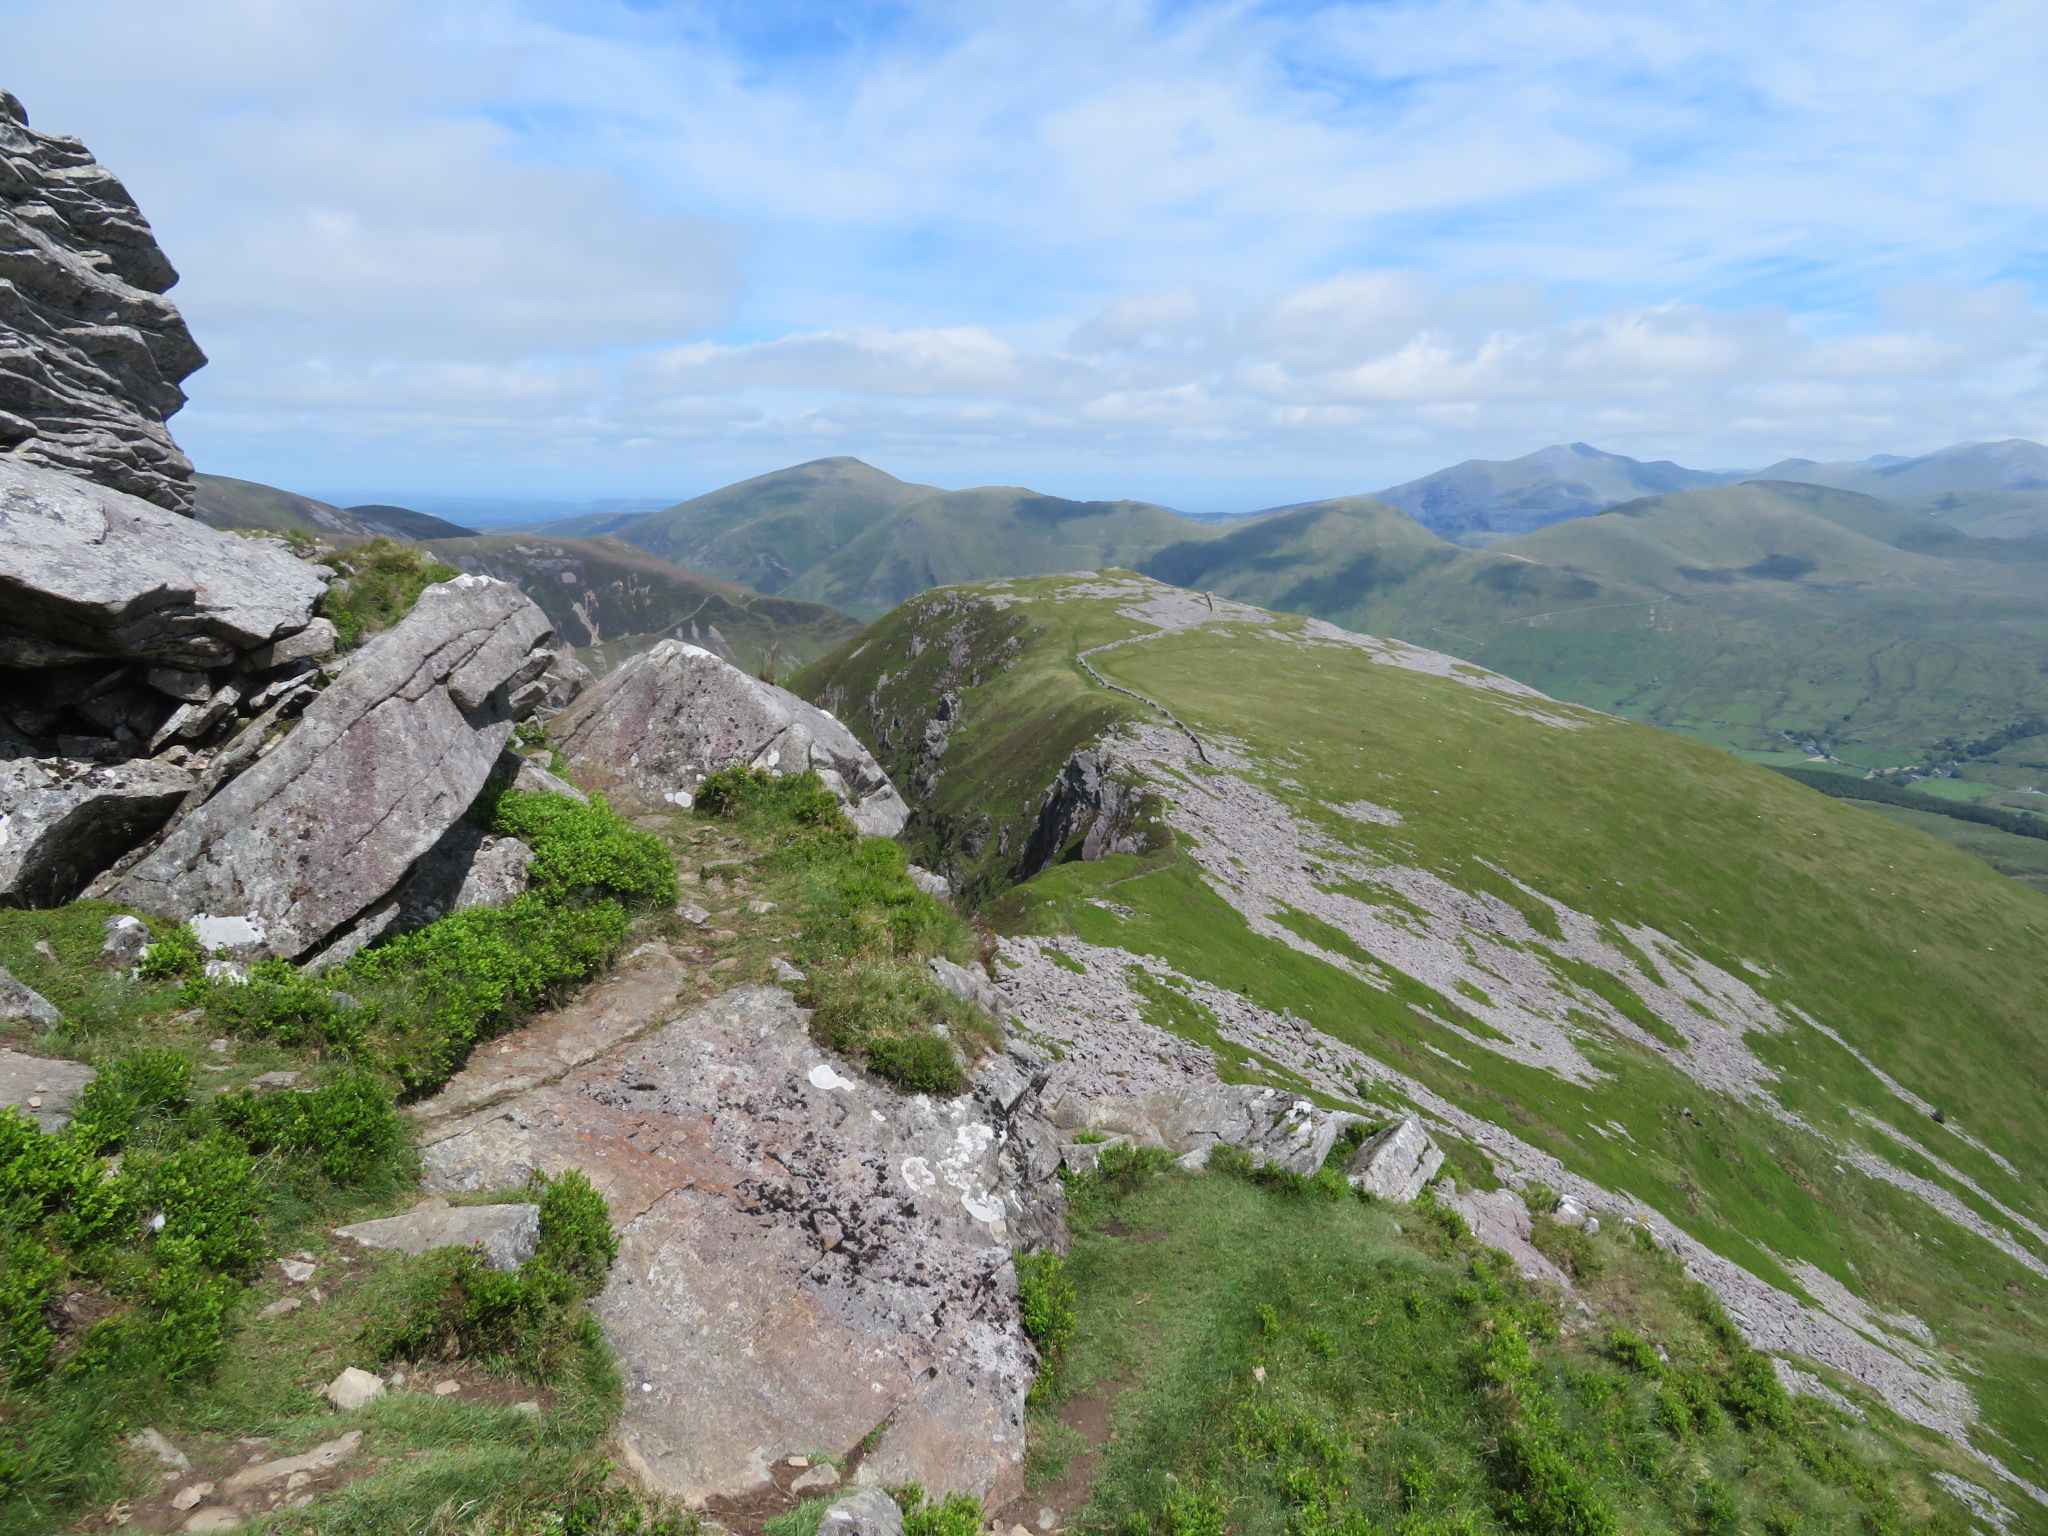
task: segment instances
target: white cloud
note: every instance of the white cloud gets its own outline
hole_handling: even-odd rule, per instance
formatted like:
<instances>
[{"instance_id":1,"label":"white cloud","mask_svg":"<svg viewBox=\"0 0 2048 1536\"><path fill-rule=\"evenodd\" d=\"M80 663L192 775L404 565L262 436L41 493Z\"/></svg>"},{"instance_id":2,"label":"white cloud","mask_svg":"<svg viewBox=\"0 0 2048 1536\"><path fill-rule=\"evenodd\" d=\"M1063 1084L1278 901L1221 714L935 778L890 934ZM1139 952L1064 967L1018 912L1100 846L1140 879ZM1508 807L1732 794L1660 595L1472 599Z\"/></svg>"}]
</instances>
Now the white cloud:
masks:
<instances>
[{"instance_id":1,"label":"white cloud","mask_svg":"<svg viewBox=\"0 0 2048 1536\"><path fill-rule=\"evenodd\" d=\"M1119 462L1165 475L1146 494L1210 505L1370 488L1469 454L1509 455L1558 438L1707 463L1932 447L1955 438L2048 433L2032 254L2048 247L2048 118L2038 110L2048 12L2031 0L1978 0L1961 11L1890 1L1399 0L1289 8L1215 0L928 0L834 13L832 33L769 0L185 0L0 0L11 85L43 126L79 133L130 182L187 278L176 294L213 357L177 430L207 464L304 483L410 475L487 490L542 480L593 495L645 487L652 472L701 490L707 465L843 451L968 466L967 477L1065 484Z\"/></svg>"}]
</instances>

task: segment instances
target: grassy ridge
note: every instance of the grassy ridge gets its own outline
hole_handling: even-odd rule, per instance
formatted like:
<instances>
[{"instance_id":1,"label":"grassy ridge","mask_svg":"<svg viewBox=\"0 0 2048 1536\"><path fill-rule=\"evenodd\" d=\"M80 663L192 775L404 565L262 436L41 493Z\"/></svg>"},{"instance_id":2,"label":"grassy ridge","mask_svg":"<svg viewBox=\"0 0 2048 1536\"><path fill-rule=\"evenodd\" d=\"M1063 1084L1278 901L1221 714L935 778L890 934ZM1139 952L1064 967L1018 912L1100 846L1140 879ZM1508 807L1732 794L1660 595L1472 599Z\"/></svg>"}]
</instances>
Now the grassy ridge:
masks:
<instances>
[{"instance_id":1,"label":"grassy ridge","mask_svg":"<svg viewBox=\"0 0 2048 1536\"><path fill-rule=\"evenodd\" d=\"M1806 1265L1880 1309L1919 1317L1968 1372L1987 1443L2048 1459L2048 1285L2038 1271L1938 1214L1904 1187L1853 1171L1844 1149L1864 1149L2009 1232L2040 1263L2043 1247L1990 1202L2048 1225L2037 1173L2048 1165L2048 1133L2035 1107L2048 1078L2048 986L2036 961L2048 939L2048 903L1947 846L1698 743L1585 712L1547 724L1510 696L1379 661L1369 650L1292 644L1293 623L1216 623L1095 653L1097 669L1244 755L1242 776L1337 843L1520 910L1537 930L1522 958L1665 1032L1616 976L1543 941L1553 900L1620 946L1644 926L1671 937L1784 1010L1785 1028L1743 1038L1792 1124L1759 1103L1703 1087L1659 1054L1579 1021L1571 1038L1600 1076L1580 1084L1496 1052L1465 997L1380 952L1381 986L1253 930L1200 868L1199 853L1163 836L1149 853L1061 864L988 905L998 929L1076 937L1146 956L1349 1043L1603 1185L1641 1197L1708 1246L1795 1295ZM1008 663L960 680L939 773L918 813L928 828L987 835L978 863L996 894L1004 867L986 852L1006 834L1014 851L1056 763L1115 718L1157 718L1094 685L1073 661L1077 651L1150 630L1080 584L1054 580L998 583L983 606L970 588L924 596L806 676L865 738L920 742L934 714L935 655L956 632ZM1217 1024L1192 996L1154 996L1153 1021L1213 1046ZM1226 1074L1301 1086L1276 1060L1233 1046ZM1943 1127L1898 1100L1864 1060L1945 1112ZM1343 954L1342 937L1303 912L1275 919ZM1399 823L1365 824L1333 808L1362 798L1399 814ZM1369 881L1352 894L1399 912L1399 893ZM1829 1026L1851 1050L1801 1021ZM1676 963L1652 946L1653 969Z\"/></svg>"},{"instance_id":2,"label":"grassy ridge","mask_svg":"<svg viewBox=\"0 0 2048 1536\"><path fill-rule=\"evenodd\" d=\"M1577 1238L1579 1283L1604 1313L1596 1326L1516 1280L1511 1265L1471 1241L1456 1216L1425 1203L1412 1209L1359 1203L1345 1190L1256 1184L1221 1170L1198 1176L1112 1161L1112 1169L1073 1188L1072 1321L1055 1398L1069 1400L1115 1390L1115 1428L1085 1521L1099 1528L1170 1535L1524 1531L1556 1536L1665 1531L1890 1533L1964 1530L1963 1510L1892 1442L1825 1404L1787 1399L1766 1361L1746 1348L1718 1306L1669 1256L1624 1237ZM1062 1442L1050 1402L1034 1415L1040 1443Z\"/></svg>"}]
</instances>

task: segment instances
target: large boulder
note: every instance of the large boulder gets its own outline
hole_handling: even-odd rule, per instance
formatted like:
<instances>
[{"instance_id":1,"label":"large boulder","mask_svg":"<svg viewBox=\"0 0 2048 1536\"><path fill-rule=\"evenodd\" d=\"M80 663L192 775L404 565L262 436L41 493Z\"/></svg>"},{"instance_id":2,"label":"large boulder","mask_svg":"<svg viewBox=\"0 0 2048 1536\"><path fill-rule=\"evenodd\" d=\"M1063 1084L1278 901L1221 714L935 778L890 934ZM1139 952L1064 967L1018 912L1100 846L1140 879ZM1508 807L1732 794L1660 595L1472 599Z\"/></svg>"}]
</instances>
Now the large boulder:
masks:
<instances>
[{"instance_id":1,"label":"large boulder","mask_svg":"<svg viewBox=\"0 0 2048 1536\"><path fill-rule=\"evenodd\" d=\"M0 665L61 665L99 656L192 671L223 667L256 648L308 628L331 572L296 558L282 542L226 535L135 497L62 473L0 455L0 611L18 643L0 646Z\"/></svg>"},{"instance_id":2,"label":"large boulder","mask_svg":"<svg viewBox=\"0 0 2048 1536\"><path fill-rule=\"evenodd\" d=\"M642 810L688 806L709 773L744 765L784 774L814 768L842 801L856 826L873 835L894 836L907 820L908 808L873 757L838 719L782 688L760 681L698 646L668 639L631 659L587 690L552 722L550 734L581 783Z\"/></svg>"},{"instance_id":3,"label":"large boulder","mask_svg":"<svg viewBox=\"0 0 2048 1536\"><path fill-rule=\"evenodd\" d=\"M874 1483L974 1492L992 1507L1021 1494L1025 1402L1036 1360L1021 1325L1011 1247L1060 1224L1056 1147L1036 1103L1044 1060L1027 1052L956 1101L901 1095L811 1042L804 1013L781 988L742 988L674 1018L686 973L671 955L644 951L613 981L478 1058L438 1098L419 1107L425 1187L448 1194L514 1187L536 1170L584 1169L608 1200L622 1241L618 1259L595 1308L628 1386L618 1436L623 1459L650 1487L698 1501L767 1487L772 1465L790 1454L846 1454L868 1441L861 1475Z\"/></svg>"},{"instance_id":4,"label":"large boulder","mask_svg":"<svg viewBox=\"0 0 2048 1536\"><path fill-rule=\"evenodd\" d=\"M17 98L0 90L0 460L57 468L182 514L193 507L192 467L162 424L185 402L178 383L206 361L173 304L161 295L178 280L127 190L77 139L36 131Z\"/></svg>"},{"instance_id":5,"label":"large boulder","mask_svg":"<svg viewBox=\"0 0 2048 1536\"><path fill-rule=\"evenodd\" d=\"M147 760L104 766L64 759L0 761L0 906L51 907L72 900L103 868L162 827L193 787L193 775L175 767Z\"/></svg>"},{"instance_id":6,"label":"large boulder","mask_svg":"<svg viewBox=\"0 0 2048 1536\"><path fill-rule=\"evenodd\" d=\"M549 661L550 626L539 608L508 583L467 575L427 588L404 621L367 644L327 690L311 703L295 730L207 801L175 823L163 841L110 886L107 895L141 911L189 921L236 957L304 957L390 892L475 801Z\"/></svg>"},{"instance_id":7,"label":"large boulder","mask_svg":"<svg viewBox=\"0 0 2048 1536\"><path fill-rule=\"evenodd\" d=\"M1445 1158L1416 1116L1408 1115L1382 1130L1361 1145L1345 1166L1344 1175L1353 1188L1384 1200L1402 1203L1413 1201L1444 1164Z\"/></svg>"}]
</instances>

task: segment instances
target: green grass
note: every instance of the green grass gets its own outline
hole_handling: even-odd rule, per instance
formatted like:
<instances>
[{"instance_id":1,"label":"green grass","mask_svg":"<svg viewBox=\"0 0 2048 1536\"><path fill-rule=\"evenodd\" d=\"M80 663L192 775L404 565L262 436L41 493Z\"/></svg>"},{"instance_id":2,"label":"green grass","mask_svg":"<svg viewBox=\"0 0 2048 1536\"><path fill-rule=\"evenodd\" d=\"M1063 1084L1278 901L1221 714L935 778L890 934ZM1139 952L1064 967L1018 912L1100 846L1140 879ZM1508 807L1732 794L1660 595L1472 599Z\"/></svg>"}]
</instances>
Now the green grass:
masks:
<instances>
[{"instance_id":1,"label":"green grass","mask_svg":"<svg viewBox=\"0 0 2048 1536\"><path fill-rule=\"evenodd\" d=\"M336 571L338 578L321 603L321 614L333 622L344 648L357 646L367 635L392 627L404 617L427 586L456 577L460 572L431 558L416 545L381 537L331 556L322 562Z\"/></svg>"},{"instance_id":2,"label":"green grass","mask_svg":"<svg viewBox=\"0 0 2048 1536\"><path fill-rule=\"evenodd\" d=\"M1580 1325L1432 1209L1365 1205L1343 1194L1167 1169L1146 1178L1081 1182L1074 1198L1076 1321L1059 1388L1069 1398L1122 1388L1085 1525L1127 1533L1486 1532L1855 1532L1961 1531L1961 1512L1908 1451L1912 1437L1897 1424L1860 1425L1810 1401L1787 1402L1765 1362L1746 1349L1713 1302L1665 1255L1600 1237L1604 1305L1615 1326Z\"/></svg>"},{"instance_id":3,"label":"green grass","mask_svg":"<svg viewBox=\"0 0 2048 1536\"><path fill-rule=\"evenodd\" d=\"M1587 1178L1646 1201L1709 1247L1796 1296L1795 1265L1810 1264L1873 1305L1924 1320L1984 1413L1975 1438L2004 1459L2048 1456L2048 1281L1903 1189L1854 1171L1837 1149L1861 1147L1954 1197L2041 1261L2045 1247L1988 1200L2047 1226L2048 1126L2036 1109L2048 1081L2048 981L2035 961L2048 937L2048 902L1947 844L1673 734L1567 710L1570 729L1528 718L1515 698L1383 663L1349 647L1296 648L1287 619L1270 626L1215 624L1096 654L1104 676L1164 704L1209 740L1239 743L1243 777L1341 846L1523 912L1534 928L1515 953L1562 996L1602 997L1668 1044L1672 1031L1631 1003L1636 965L1683 974L1627 931L1653 928L1779 1008L1784 1027L1742 1037L1796 1123L1694 1081L1664 1057L1596 1025L1580 1004L1572 1042L1600 1077L1578 1084L1489 1048L1466 991L1427 982L1394 951L1350 941L1377 966L1375 983L1252 930L1174 833L1160 828L1149 853L1058 865L1019 887L982 854L984 910L1000 932L1064 935L1146 956L1348 1044ZM1019 643L962 701L936 790L917 810L938 859L983 815L1016 849L1051 770L1115 718L1140 717L1141 706L1099 690L1071 663L1074 651L1144 630L1109 603L1049 580L1004 584L1008 605L977 610L971 589L926 595L875 628L865 649L825 662L805 679L818 694L843 689L845 716L865 737L921 738L935 692L931 658L948 632ZM1155 990L1147 1016L1218 1053L1224 1077L1301 1086L1278 1061L1227 1042L1197 999ZM1395 887L1350 884L1432 964L1464 963L1458 928L1433 927ZM1571 953L1536 920L1553 902L1631 962ZM1945 1111L1940 1125L1898 1100L1869 1068L1801 1016L1828 1026L1871 1064ZM1400 813L1399 825L1364 825L1330 809L1360 797ZM1275 917L1337 955L1351 954L1305 913ZM1952 1172L1869 1124L1866 1115L1914 1138ZM1044 727L1011 757L994 744L1023 737L1031 720ZM1468 972L1482 992L1507 993L1501 980ZM1462 1023L1476 1039L1449 1037L1439 1020ZM1965 1136L2009 1159L2015 1176Z\"/></svg>"},{"instance_id":4,"label":"green grass","mask_svg":"<svg viewBox=\"0 0 2048 1536\"><path fill-rule=\"evenodd\" d=\"M734 768L709 776L695 798L697 816L734 823L737 833L764 850L755 863L777 886L802 927L790 953L806 976L798 995L813 1011L812 1031L821 1044L845 1053L906 1091L952 1096L964 1090L967 1066L1001 1042L993 1019L938 987L926 963L935 956L970 965L978 961L972 935L955 912L911 883L903 848L888 838L858 836L815 772L778 778L763 771Z\"/></svg>"},{"instance_id":5,"label":"green grass","mask_svg":"<svg viewBox=\"0 0 2048 1536\"><path fill-rule=\"evenodd\" d=\"M536 887L504 911L459 912L312 979L281 963L258 967L242 986L188 974L197 953L160 928L148 975L126 976L99 963L106 920L120 909L91 901L48 912L0 911L0 958L63 1012L62 1026L20 1045L88 1061L100 1069L63 1132L48 1136L18 1112L0 1113L0 1531L43 1532L82 1504L107 1500L139 1477L110 1447L139 1423L188 1426L197 1434L327 1438L333 1424L284 1360L337 1358L277 1356L268 1344L294 1327L250 1326L249 1288L276 1254L325 1242L326 1225L410 1203L411 1149L393 1099L442 1082L480 1035L610 962L635 906L674 900L676 871L657 841L607 811L545 796L508 795L479 811L532 840ZM542 1204L542 1249L517 1275L496 1275L460 1253L377 1267L347 1305L323 1306L307 1321L362 1360L461 1359L515 1380L568 1384L583 1406L562 1421L478 1420L452 1437L434 1407L393 1404L372 1412L378 1435L408 1457L407 1473L353 1484L344 1503L390 1509L391 1524L363 1526L327 1510L304 1518L320 1529L394 1529L413 1519L432 1521L481 1492L513 1505L601 1498L604 1471L594 1455L618 1391L581 1298L599 1287L615 1247L600 1198L574 1173L528 1192ZM299 1091L260 1093L245 1085L280 1066L300 1072ZM84 1321L55 1322L58 1296L85 1297ZM595 1515L625 1531L641 1513L622 1505Z\"/></svg>"}]
</instances>

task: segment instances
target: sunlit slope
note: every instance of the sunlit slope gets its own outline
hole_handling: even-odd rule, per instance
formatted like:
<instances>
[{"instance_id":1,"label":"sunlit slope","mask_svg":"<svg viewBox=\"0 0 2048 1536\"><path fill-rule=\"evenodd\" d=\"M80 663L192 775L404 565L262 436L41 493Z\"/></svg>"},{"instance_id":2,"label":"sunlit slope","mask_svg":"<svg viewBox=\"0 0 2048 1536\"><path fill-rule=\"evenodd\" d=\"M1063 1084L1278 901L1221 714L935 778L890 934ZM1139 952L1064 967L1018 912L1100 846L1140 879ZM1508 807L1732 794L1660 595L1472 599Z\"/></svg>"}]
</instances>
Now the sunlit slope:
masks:
<instances>
[{"instance_id":1,"label":"sunlit slope","mask_svg":"<svg viewBox=\"0 0 2048 1536\"><path fill-rule=\"evenodd\" d=\"M876 617L915 594L933 587L996 575L1035 575L1136 563L1169 544L1221 536L1223 529L1192 522L1153 504L1130 501L1073 501L1015 487L986 487L934 495L910 504L877 524L792 582L786 591L867 618Z\"/></svg>"},{"instance_id":2,"label":"sunlit slope","mask_svg":"<svg viewBox=\"0 0 2048 1536\"><path fill-rule=\"evenodd\" d=\"M683 566L769 593L779 592L819 562L901 508L939 491L934 487L904 482L849 456L812 461L740 482L616 526L616 531L629 542Z\"/></svg>"},{"instance_id":3,"label":"sunlit slope","mask_svg":"<svg viewBox=\"0 0 2048 1536\"><path fill-rule=\"evenodd\" d=\"M1347 498L1238 525L1219 538L1168 548L1140 568L1169 580L1450 651L1560 696L1744 748L1783 746L1783 732L1916 753L1945 735L1973 735L2048 707L2048 567L2039 558L2048 545L1980 540L1876 498L1814 485L1751 483L1650 497L1471 551L1448 545L1372 498Z\"/></svg>"},{"instance_id":4,"label":"sunlit slope","mask_svg":"<svg viewBox=\"0 0 2048 1536\"><path fill-rule=\"evenodd\" d=\"M1652 1222L1724 1296L1756 1341L1850 1395L1878 1427L1998 1494L2028 1529L2045 1529L2042 1507L1959 1448L1965 1442L2034 1483L2048 1482L2048 1118L2040 1110L2048 1079L2048 900L1938 841L1682 738L1551 701L1443 656L1111 575L992 583L925 594L800 678L869 741L917 804L916 853L965 877L1003 930L1013 992L1166 1027L1216 1050L1225 1075L1272 1081L1341 1102L1420 1106L1450 1143L1461 1182L1536 1176ZM1134 824L1149 851L1062 862L1008 891L1054 772L1082 749L1102 751L1145 811ZM1103 688L1076 663L1082 650L1100 675L1185 721L1209 762L1147 702Z\"/></svg>"}]
</instances>

